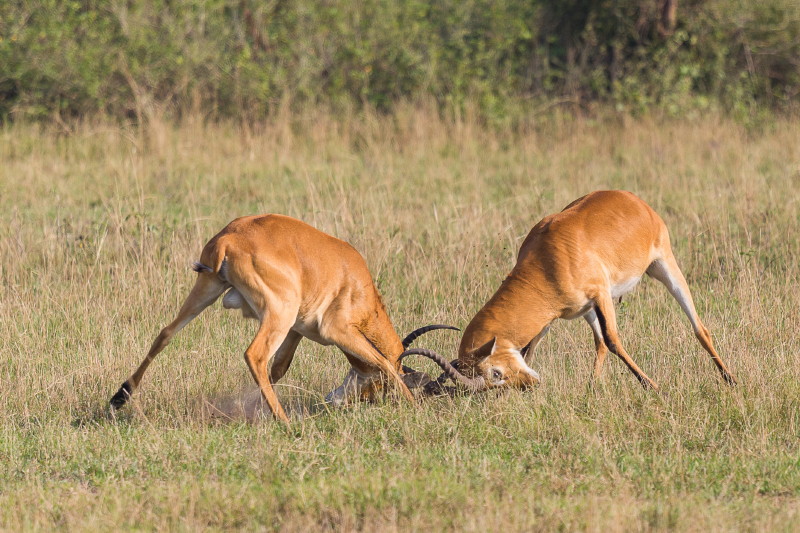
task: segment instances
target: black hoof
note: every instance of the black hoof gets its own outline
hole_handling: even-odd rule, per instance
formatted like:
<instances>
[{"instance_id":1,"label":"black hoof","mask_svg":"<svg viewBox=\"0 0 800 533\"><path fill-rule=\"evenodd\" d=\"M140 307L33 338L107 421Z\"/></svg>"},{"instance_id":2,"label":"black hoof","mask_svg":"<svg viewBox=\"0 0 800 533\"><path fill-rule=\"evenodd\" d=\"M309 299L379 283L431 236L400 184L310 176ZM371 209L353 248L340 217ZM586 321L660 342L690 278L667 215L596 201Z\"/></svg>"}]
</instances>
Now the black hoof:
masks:
<instances>
[{"instance_id":1,"label":"black hoof","mask_svg":"<svg viewBox=\"0 0 800 533\"><path fill-rule=\"evenodd\" d=\"M110 400L110 404L114 409L118 409L125 405L126 402L130 399L132 390L128 382L126 380L122 385L118 391Z\"/></svg>"}]
</instances>

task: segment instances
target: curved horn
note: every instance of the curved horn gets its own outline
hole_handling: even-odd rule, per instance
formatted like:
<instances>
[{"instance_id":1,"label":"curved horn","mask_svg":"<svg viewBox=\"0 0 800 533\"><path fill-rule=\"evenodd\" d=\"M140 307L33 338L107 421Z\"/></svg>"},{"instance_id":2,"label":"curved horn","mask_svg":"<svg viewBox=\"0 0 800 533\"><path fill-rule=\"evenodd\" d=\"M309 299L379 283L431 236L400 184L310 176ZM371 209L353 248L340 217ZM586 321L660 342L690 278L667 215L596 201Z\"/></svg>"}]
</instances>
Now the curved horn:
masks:
<instances>
[{"instance_id":1,"label":"curved horn","mask_svg":"<svg viewBox=\"0 0 800 533\"><path fill-rule=\"evenodd\" d=\"M443 385L449 378L448 373L443 371L441 375L435 380L439 385ZM459 367L460 361L456 359L450 362L450 364L455 370L459 371Z\"/></svg>"},{"instance_id":2,"label":"curved horn","mask_svg":"<svg viewBox=\"0 0 800 533\"><path fill-rule=\"evenodd\" d=\"M486 388L485 379L482 377L470 378L464 375L445 359L440 355L430 350L424 349L409 349L402 353L399 358L401 360L409 355L421 355L434 361L450 378L464 386L472 392L476 392Z\"/></svg>"},{"instance_id":3,"label":"curved horn","mask_svg":"<svg viewBox=\"0 0 800 533\"><path fill-rule=\"evenodd\" d=\"M432 324L416 329L407 335L402 341L403 348L406 349L410 346L412 342L422 335L428 332L440 329L448 329L458 331L460 331L460 329L456 327L448 325L438 324Z\"/></svg>"}]
</instances>

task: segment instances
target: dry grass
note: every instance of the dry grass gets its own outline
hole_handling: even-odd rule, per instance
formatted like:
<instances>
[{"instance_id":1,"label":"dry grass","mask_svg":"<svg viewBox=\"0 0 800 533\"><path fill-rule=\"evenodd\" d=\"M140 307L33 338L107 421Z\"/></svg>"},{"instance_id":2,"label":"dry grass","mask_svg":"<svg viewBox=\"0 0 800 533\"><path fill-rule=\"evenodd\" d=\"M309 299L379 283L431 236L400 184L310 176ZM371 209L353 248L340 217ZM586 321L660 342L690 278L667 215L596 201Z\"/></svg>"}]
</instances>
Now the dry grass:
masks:
<instances>
[{"instance_id":1,"label":"dry grass","mask_svg":"<svg viewBox=\"0 0 800 533\"><path fill-rule=\"evenodd\" d=\"M180 126L154 123L142 131L98 123L78 125L68 133L19 124L0 131L0 385L0 529L193 529L482 530L796 530L800 525L800 372L796 344L800 321L797 291L800 254L800 129L797 121L778 121L755 133L715 116L700 121L548 119L521 132L487 131L468 118L443 122L427 111L409 108L389 118L363 114L336 120L323 114L284 118L248 128L188 121ZM288 213L352 243L364 254L399 331L438 321L464 326L512 266L518 245L534 222L590 190L621 187L638 193L664 217L704 321L741 384L732 390L722 385L675 303L661 286L648 280L618 309L622 338L633 357L663 389L661 395L643 391L619 361L608 360L606 377L595 387L589 386L593 351L590 331L583 321L558 323L536 352L534 365L545 381L536 391L438 399L413 408L394 400L329 412L319 402L344 377L347 361L334 350L305 341L278 393L296 420L289 430L263 416L242 356L255 327L216 305L181 332L154 364L130 408L114 421L106 417L107 400L138 363L159 329L173 317L194 279L188 267L206 240L236 215L266 212ZM435 332L420 343L453 354L458 343L455 335Z\"/></svg>"}]
</instances>

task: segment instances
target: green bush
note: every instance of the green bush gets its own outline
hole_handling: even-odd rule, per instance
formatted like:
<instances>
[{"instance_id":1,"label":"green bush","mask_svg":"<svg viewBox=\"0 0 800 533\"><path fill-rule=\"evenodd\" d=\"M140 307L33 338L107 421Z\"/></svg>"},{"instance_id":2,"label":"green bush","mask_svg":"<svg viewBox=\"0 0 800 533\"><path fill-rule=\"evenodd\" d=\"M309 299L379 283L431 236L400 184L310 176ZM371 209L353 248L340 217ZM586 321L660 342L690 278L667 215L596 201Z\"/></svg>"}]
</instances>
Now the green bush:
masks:
<instances>
[{"instance_id":1,"label":"green bush","mask_svg":"<svg viewBox=\"0 0 800 533\"><path fill-rule=\"evenodd\" d=\"M500 118L517 109L564 100L581 106L603 101L632 112L658 107L677 114L714 105L744 115L759 106L782 110L796 107L800 98L800 7L795 0L767 0L755 3L738 0L695 1L679 4L675 27L664 31L655 1L629 0L433 0L324 2L232 0L77 1L37 0L0 3L0 117L72 117L99 113L142 120L152 113L201 113L210 117L259 118L281 105L321 105L345 109L361 104L388 111L400 100L434 99L443 111L458 111L468 102L476 102L487 118Z\"/></svg>"}]
</instances>

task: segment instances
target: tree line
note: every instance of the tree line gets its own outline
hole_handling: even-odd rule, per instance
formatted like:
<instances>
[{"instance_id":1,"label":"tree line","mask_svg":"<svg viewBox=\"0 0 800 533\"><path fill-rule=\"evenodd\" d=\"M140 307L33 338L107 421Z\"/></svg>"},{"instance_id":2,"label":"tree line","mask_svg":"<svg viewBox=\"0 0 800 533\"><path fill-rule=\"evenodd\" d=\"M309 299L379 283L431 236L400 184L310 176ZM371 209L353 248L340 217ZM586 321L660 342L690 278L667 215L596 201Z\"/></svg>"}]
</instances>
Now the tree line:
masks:
<instances>
[{"instance_id":1,"label":"tree line","mask_svg":"<svg viewBox=\"0 0 800 533\"><path fill-rule=\"evenodd\" d=\"M97 114L142 120L155 111L174 116L198 112L210 118L259 119L281 106L321 105L337 110L365 106L388 112L400 101L433 100L441 110L456 111L470 104L488 118L501 118L556 102L587 108L600 103L633 113L659 108L675 114L714 107L745 115L754 109L795 110L800 102L800 1L787 0L429 0L302 1L298 0L155 0L144 2L129 0L8 0L0 4L0 120L66 118Z\"/></svg>"}]
</instances>

